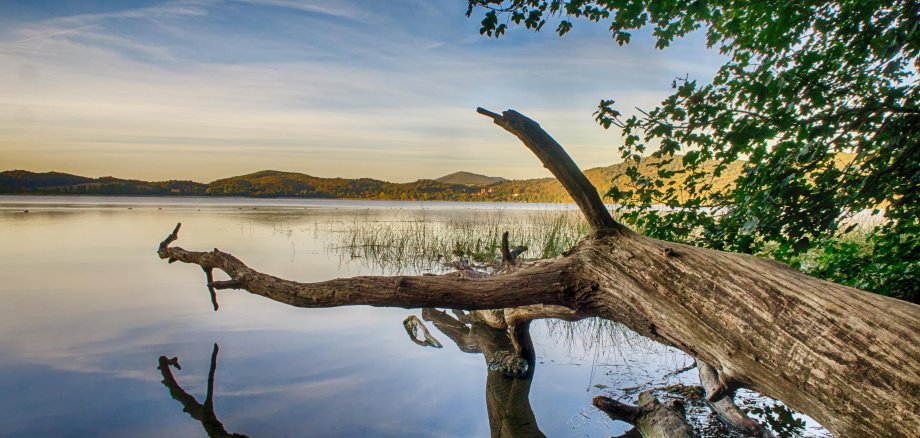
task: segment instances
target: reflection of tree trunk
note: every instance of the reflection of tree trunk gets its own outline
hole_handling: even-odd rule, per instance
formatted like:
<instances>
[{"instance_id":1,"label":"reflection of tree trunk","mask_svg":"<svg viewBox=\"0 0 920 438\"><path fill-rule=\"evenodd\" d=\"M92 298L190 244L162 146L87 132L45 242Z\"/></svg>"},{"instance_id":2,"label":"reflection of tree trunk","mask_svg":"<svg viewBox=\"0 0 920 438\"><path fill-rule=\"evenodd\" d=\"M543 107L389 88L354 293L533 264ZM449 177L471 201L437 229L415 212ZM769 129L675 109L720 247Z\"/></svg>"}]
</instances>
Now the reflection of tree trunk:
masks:
<instances>
[{"instance_id":1,"label":"reflection of tree trunk","mask_svg":"<svg viewBox=\"0 0 920 438\"><path fill-rule=\"evenodd\" d=\"M486 388L486 398L492 437L525 437L544 436L537 423L528 398L536 365L536 356L529 328L532 319L552 317L555 313L551 311L542 315L531 309L528 313L530 319L520 319L522 312L518 312L517 325L496 328L483 321L495 321L494 313L508 311L475 311L468 315L456 310L459 318L455 320L445 312L434 309L423 309L423 317L455 342L461 350L470 353L482 353L489 367ZM605 397L595 397L594 405L615 419L626 421L636 426L634 436L688 438L694 436L690 427L684 419L682 406L673 402L661 404L649 393L642 393L639 399L640 407L627 406ZM501 358L507 362L511 357L527 362L526 372L519 374L508 373L507 367L496 367ZM629 417L615 416L614 405L629 413ZM473 321L468 327L461 319Z\"/></svg>"},{"instance_id":2,"label":"reflection of tree trunk","mask_svg":"<svg viewBox=\"0 0 920 438\"><path fill-rule=\"evenodd\" d=\"M509 330L491 327L483 322L474 322L468 325L440 310L425 308L423 312L423 319L431 322L457 345L460 350L469 353L481 353L489 367L486 385L486 402L492 437L540 437L545 436L539 428L529 401L529 394L535 368L535 354L529 332L529 321L520 325L515 330L517 341L513 341ZM527 371L520 375L508 375L507 370L492 367L495 356L516 357L527 361Z\"/></svg>"},{"instance_id":3,"label":"reflection of tree trunk","mask_svg":"<svg viewBox=\"0 0 920 438\"><path fill-rule=\"evenodd\" d=\"M486 400L492 437L541 437L545 436L539 428L529 400L529 394L532 382L532 376L524 378L513 378L496 371L489 371L486 384Z\"/></svg>"},{"instance_id":4,"label":"reflection of tree trunk","mask_svg":"<svg viewBox=\"0 0 920 438\"><path fill-rule=\"evenodd\" d=\"M638 333L680 349L715 368L720 381L709 395L712 402L744 386L779 400L815 419L835 434L850 436L910 436L920 429L920 315L920 306L809 277L779 263L747 255L722 252L647 238L614 221L595 190L558 143L535 122L512 110L499 114L480 109L498 125L517 136L561 182L594 229L591 235L562 257L536 263L488 278L471 278L460 273L437 276L366 276L309 283L285 280L254 270L232 255L220 251L196 252L168 246L178 238L178 228L159 245L159 257L223 271L231 280L208 282L214 289L243 289L293 306L308 307L363 305L415 308L430 307L489 309L542 305L620 322Z\"/></svg>"},{"instance_id":5,"label":"reflection of tree trunk","mask_svg":"<svg viewBox=\"0 0 920 438\"><path fill-rule=\"evenodd\" d=\"M214 343L207 382L207 389L205 402L201 404L192 396L183 390L174 377L170 369L170 365L180 369L177 358L169 359L165 356L160 356L158 362L158 368L161 372L163 379L162 383L168 388L172 397L183 405L184 411L201 423L209 437L214 438L232 437L243 438L248 437L242 434L228 433L222 424L217 418L213 406L213 391L217 357L219 349L218 345Z\"/></svg>"}]
</instances>

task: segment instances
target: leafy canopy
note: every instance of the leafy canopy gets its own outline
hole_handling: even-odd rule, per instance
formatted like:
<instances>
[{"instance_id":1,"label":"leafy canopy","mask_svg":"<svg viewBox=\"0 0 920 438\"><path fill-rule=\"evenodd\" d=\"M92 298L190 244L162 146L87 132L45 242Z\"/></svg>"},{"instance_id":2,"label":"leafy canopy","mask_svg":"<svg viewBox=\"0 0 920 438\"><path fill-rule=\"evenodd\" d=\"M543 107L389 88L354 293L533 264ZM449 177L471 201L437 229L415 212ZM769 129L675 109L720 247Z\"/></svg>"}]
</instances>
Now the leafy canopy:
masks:
<instances>
[{"instance_id":1,"label":"leafy canopy","mask_svg":"<svg viewBox=\"0 0 920 438\"><path fill-rule=\"evenodd\" d=\"M469 16L475 9L484 12L481 33L498 37L514 24L538 31L552 21L559 36L567 33L578 20L606 24L619 45L628 44L632 32L650 26L659 49L697 29L705 33L708 45L729 57L708 84L687 77L674 80L673 93L657 107L628 118L615 109L614 100L601 100L595 119L606 128L619 128L625 139L619 150L628 164L629 190L613 189L606 194L617 204L624 219L651 236L731 251L769 254L807 272L850 285L915 301L920 300L920 230L918 226L920 159L920 2L913 0L786 1L562 0L469 0ZM867 210L883 212L884 218L861 239L855 238L852 217ZM731 187L714 188L710 182L737 160L745 160L744 168ZM639 164L648 153L656 158L657 178L640 175ZM656 211L655 204L671 207L667 212ZM683 164L676 171L671 162Z\"/></svg>"}]
</instances>

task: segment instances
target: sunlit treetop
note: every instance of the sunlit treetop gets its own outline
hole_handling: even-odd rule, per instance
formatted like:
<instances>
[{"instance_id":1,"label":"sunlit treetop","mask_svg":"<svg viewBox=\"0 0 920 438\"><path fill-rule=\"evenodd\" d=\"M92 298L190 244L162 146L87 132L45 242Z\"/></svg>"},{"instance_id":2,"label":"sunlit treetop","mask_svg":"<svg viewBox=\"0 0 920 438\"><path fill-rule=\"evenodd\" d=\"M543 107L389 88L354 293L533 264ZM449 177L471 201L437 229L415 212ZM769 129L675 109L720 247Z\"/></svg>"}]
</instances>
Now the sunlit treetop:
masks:
<instances>
[{"instance_id":1,"label":"sunlit treetop","mask_svg":"<svg viewBox=\"0 0 920 438\"><path fill-rule=\"evenodd\" d=\"M811 270L820 276L823 263L846 263L852 266L823 275L835 281L916 301L920 292L920 228L917 223L920 200L920 1L695 1L469 0L469 14L483 12L481 33L498 38L515 25L539 31L551 22L561 36L580 23L595 22L608 26L615 43L628 44L634 31L650 27L658 48L665 49L673 40L698 30L705 33L708 45L729 58L712 78L678 78L672 84L674 92L657 106L628 117L616 110L614 100L602 100L595 117L602 126L621 130L624 140L619 149L629 166L630 190L613 190L606 195L619 204L624 219L649 235L732 251L766 252L801 269L805 254L819 252ZM885 216L862 249L847 246L845 234L852 230L851 216L865 210L880 210ZM714 188L710 182L736 160L747 161L732 187ZM664 215L651 207L658 203L674 209ZM655 168L655 172L640 171L640 166Z\"/></svg>"}]
</instances>

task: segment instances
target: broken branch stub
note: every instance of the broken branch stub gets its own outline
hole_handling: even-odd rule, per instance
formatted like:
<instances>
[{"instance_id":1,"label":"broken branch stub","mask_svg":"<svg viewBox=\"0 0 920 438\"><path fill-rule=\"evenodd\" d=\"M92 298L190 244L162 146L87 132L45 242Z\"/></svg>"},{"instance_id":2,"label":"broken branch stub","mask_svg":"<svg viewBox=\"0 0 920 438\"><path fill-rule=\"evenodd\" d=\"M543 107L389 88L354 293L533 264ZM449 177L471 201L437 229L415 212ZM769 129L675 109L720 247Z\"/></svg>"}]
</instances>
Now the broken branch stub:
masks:
<instances>
[{"instance_id":1,"label":"broken branch stub","mask_svg":"<svg viewBox=\"0 0 920 438\"><path fill-rule=\"evenodd\" d=\"M504 111L501 115L478 107L477 112L491 118L495 123L516 136L528 147L563 186L580 209L594 231L616 230L625 228L613 219L594 187L571 158L560 145L533 120L513 110Z\"/></svg>"}]
</instances>

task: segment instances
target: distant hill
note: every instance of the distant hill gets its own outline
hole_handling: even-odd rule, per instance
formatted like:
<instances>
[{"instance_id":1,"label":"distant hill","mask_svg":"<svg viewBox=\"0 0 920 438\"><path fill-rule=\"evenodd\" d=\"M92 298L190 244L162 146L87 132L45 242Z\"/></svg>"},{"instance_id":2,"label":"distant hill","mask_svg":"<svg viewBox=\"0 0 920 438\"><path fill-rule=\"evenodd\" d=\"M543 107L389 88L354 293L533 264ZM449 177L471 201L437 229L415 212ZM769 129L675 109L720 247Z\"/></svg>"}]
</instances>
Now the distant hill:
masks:
<instances>
[{"instance_id":1,"label":"distant hill","mask_svg":"<svg viewBox=\"0 0 920 438\"><path fill-rule=\"evenodd\" d=\"M463 172L459 172L433 180L422 179L409 183L394 183L367 178L352 179L340 178L322 178L299 173L267 170L218 180L205 184L189 181L172 181L150 182L109 177L91 178L55 172L37 173L21 170L0 172L0 193L126 195L188 195L213 196L326 198L400 200L485 201L568 203L572 201L558 181L551 177L525 180L508 180ZM603 196L614 183L622 189L627 189L628 178L624 174L626 165L620 164L590 169L583 172ZM718 190L732 184L740 174L744 162L738 161L712 180L713 189ZM639 173L657 180L654 158L645 158ZM679 170L681 161L678 156L666 169Z\"/></svg>"},{"instance_id":2,"label":"distant hill","mask_svg":"<svg viewBox=\"0 0 920 438\"><path fill-rule=\"evenodd\" d=\"M367 178L354 179L334 178L321 178L299 173L274 171L267 170L250 174L218 180L207 185L206 194L224 196L290 197L405 200L469 200L480 189L460 184L451 184L433 180L420 180L410 183L393 183Z\"/></svg>"},{"instance_id":3,"label":"distant hill","mask_svg":"<svg viewBox=\"0 0 920 438\"><path fill-rule=\"evenodd\" d=\"M111 177L91 178L63 173L53 172L38 173L22 170L0 171L0 193L26 193L71 194L119 195L203 195L207 185L191 181L172 181L149 182L137 180L128 180Z\"/></svg>"},{"instance_id":4,"label":"distant hill","mask_svg":"<svg viewBox=\"0 0 920 438\"><path fill-rule=\"evenodd\" d=\"M457 184L473 186L484 186L507 181L505 178L497 177L491 177L464 171L460 171L446 175L434 180L444 183L451 184Z\"/></svg>"},{"instance_id":5,"label":"distant hill","mask_svg":"<svg viewBox=\"0 0 920 438\"><path fill-rule=\"evenodd\" d=\"M76 185L93 181L93 179L65 173L55 172L36 173L24 170L12 170L0 173L0 187L13 189L22 188L36 188L62 186Z\"/></svg>"}]
</instances>

